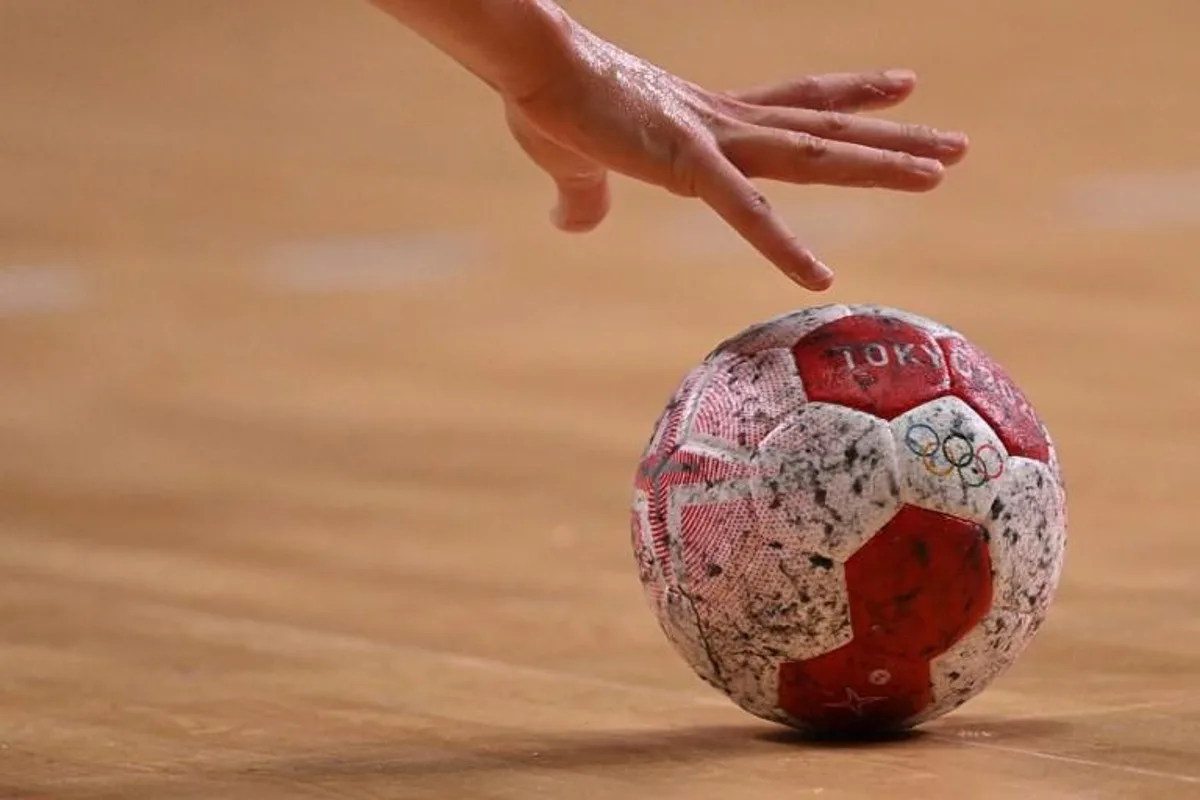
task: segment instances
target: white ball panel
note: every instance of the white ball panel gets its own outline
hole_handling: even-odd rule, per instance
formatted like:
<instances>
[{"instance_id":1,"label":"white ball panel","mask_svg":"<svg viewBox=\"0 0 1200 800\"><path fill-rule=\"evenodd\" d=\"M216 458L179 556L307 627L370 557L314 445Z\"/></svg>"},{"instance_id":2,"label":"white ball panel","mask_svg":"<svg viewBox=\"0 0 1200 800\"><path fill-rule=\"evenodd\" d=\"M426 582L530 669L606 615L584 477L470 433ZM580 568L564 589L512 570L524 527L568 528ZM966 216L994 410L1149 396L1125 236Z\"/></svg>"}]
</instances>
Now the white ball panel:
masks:
<instances>
[{"instance_id":1,"label":"white ball panel","mask_svg":"<svg viewBox=\"0 0 1200 800\"><path fill-rule=\"evenodd\" d=\"M661 613L664 594L668 583L668 578L663 564L665 553L656 555L649 515L649 503L646 492L635 490L632 503L633 547L640 579L647 600L656 613Z\"/></svg>"},{"instance_id":2,"label":"white ball panel","mask_svg":"<svg viewBox=\"0 0 1200 800\"><path fill-rule=\"evenodd\" d=\"M1050 607L1061 575L1066 544L1065 496L1056 475L1050 466L1031 459L1014 457L1009 459L987 522L994 577L994 593L993 604L1031 615L1039 626Z\"/></svg>"},{"instance_id":3,"label":"white ball panel","mask_svg":"<svg viewBox=\"0 0 1200 800\"><path fill-rule=\"evenodd\" d=\"M778 679L779 661L767 652L747 652L739 667L740 672L730 675L727 685L728 696L738 705L747 711L762 718L797 727L778 706Z\"/></svg>"},{"instance_id":4,"label":"white ball panel","mask_svg":"<svg viewBox=\"0 0 1200 800\"><path fill-rule=\"evenodd\" d=\"M874 416L833 404L810 403L778 426L761 442L755 461L761 478L753 485L762 528L772 530L782 543L843 562L896 513L901 501L895 441L886 422Z\"/></svg>"},{"instance_id":5,"label":"white ball panel","mask_svg":"<svg viewBox=\"0 0 1200 800\"><path fill-rule=\"evenodd\" d=\"M835 563L828 567L813 567L814 554L795 549L785 548L755 560L745 568L740 614L759 635L752 645L755 650L771 655L779 660L803 660L821 655L848 643L852 636L848 591L842 565Z\"/></svg>"},{"instance_id":6,"label":"white ball panel","mask_svg":"<svg viewBox=\"0 0 1200 800\"><path fill-rule=\"evenodd\" d=\"M848 593L842 566L834 562L830 567L815 568L810 560L813 554L797 551L777 550L766 554L747 551L752 562L736 566L726 574L734 574L739 602L730 596L724 603L709 605L697 596L696 603L715 667L729 695L741 706L768 719L778 719L778 667L783 662L808 660L845 646L852 638Z\"/></svg>"},{"instance_id":7,"label":"white ball panel","mask_svg":"<svg viewBox=\"0 0 1200 800\"><path fill-rule=\"evenodd\" d=\"M1048 430L1044 424L1042 424L1042 430L1048 449L1048 458L1047 462L1052 474L1059 486L1063 496L1064 514L1066 502L1065 500L1066 492L1066 487L1064 478L1062 472L1056 445Z\"/></svg>"},{"instance_id":8,"label":"white ball panel","mask_svg":"<svg viewBox=\"0 0 1200 800\"><path fill-rule=\"evenodd\" d=\"M716 673L722 676L750 675L739 688L727 683L726 689L759 710L775 706L778 682L772 670L769 682L764 676L767 664L812 658L843 646L852 636L847 585L842 565L822 554L814 552L793 536L757 520L753 527L737 526L740 532L718 569L689 567L686 592L694 604ZM763 507L755 500L751 506L756 519Z\"/></svg>"},{"instance_id":9,"label":"white ball panel","mask_svg":"<svg viewBox=\"0 0 1200 800\"><path fill-rule=\"evenodd\" d=\"M909 504L983 524L987 518L1008 458L1005 447L993 430L972 408L959 398L948 396L925 403L896 418L891 422L900 468L903 501Z\"/></svg>"},{"instance_id":10,"label":"white ball panel","mask_svg":"<svg viewBox=\"0 0 1200 800\"><path fill-rule=\"evenodd\" d=\"M668 588L665 593L658 617L663 631L675 649L703 680L721 691L727 691L726 683L717 664L710 655L699 614L691 598L678 588Z\"/></svg>"},{"instance_id":11,"label":"white ball panel","mask_svg":"<svg viewBox=\"0 0 1200 800\"><path fill-rule=\"evenodd\" d=\"M931 663L932 703L909 722L915 725L937 717L959 706L981 692L1014 663L1032 640L1036 627L1029 615L1000 607L994 606L971 632Z\"/></svg>"}]
</instances>

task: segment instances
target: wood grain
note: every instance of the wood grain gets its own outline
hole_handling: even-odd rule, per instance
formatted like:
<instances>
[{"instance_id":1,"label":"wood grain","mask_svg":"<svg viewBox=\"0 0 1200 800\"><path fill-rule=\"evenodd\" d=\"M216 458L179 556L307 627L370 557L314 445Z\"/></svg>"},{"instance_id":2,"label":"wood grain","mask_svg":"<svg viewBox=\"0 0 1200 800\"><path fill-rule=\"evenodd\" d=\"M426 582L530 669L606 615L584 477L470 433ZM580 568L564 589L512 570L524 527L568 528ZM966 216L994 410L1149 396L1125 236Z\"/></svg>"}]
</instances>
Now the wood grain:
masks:
<instances>
[{"instance_id":1,"label":"wood grain","mask_svg":"<svg viewBox=\"0 0 1200 800\"><path fill-rule=\"evenodd\" d=\"M1200 797L1200 588L1195 513L1197 373L1197 231L1164 186L1194 166L1195 9L1164 0L1136 4L1045 2L821 5L668 0L571 7L604 33L687 75L722 86L792 73L907 64L923 76L916 98L896 116L971 131L975 151L938 193L920 198L770 186L771 195L841 272L836 290L820 298L795 291L697 206L621 181L612 221L587 238L565 238L546 224L551 189L506 137L495 101L467 76L362 2L0 1L0 269L6 276L0 345L0 798L657 798L1171 798ZM749 718L701 685L668 647L641 597L628 545L626 502L636 456L674 382L718 340L770 314L821 301L884 302L938 318L966 332L1015 373L1056 433L1071 489L1071 548L1063 587L1048 624L1021 663L985 694L915 738L870 747L813 747ZM1087 181L1109 173L1140 172L1165 211L1116 227ZM25 301L52 272L58 302Z\"/></svg>"}]
</instances>

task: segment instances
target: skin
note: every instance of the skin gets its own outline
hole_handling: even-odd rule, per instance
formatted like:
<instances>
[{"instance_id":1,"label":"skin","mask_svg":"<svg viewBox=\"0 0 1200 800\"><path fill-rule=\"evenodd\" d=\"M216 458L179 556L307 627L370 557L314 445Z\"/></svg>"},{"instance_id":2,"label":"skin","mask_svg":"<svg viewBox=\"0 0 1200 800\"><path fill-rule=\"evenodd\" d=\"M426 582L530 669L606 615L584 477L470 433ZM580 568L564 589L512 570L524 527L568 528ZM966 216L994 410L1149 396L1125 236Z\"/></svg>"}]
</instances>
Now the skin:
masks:
<instances>
[{"instance_id":1,"label":"skin","mask_svg":"<svg viewBox=\"0 0 1200 800\"><path fill-rule=\"evenodd\" d=\"M562 231L581 232L593 229L606 217L610 206L609 172L622 174L704 202L776 267L798 284L812 290L827 289L834 273L797 239L752 180L925 192L941 184L946 168L964 158L969 141L963 133L863 116L858 113L898 105L912 93L916 77L908 70L807 76L735 92L718 92L705 89L625 51L588 30L549 0L370 0L489 84L501 97L510 130L526 154L555 181L558 197L551 219Z\"/></svg>"}]
</instances>

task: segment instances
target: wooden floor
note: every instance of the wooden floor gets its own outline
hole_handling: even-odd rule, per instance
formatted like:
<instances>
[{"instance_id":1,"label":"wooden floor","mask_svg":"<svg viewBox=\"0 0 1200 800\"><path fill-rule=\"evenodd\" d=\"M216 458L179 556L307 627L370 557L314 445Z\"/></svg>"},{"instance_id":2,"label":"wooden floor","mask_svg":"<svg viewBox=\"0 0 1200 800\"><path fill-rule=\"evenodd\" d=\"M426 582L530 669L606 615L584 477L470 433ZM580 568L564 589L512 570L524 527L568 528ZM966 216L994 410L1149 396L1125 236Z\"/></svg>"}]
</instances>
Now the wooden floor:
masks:
<instances>
[{"instance_id":1,"label":"wooden floor","mask_svg":"<svg viewBox=\"0 0 1200 800\"><path fill-rule=\"evenodd\" d=\"M724 87L809 71L904 65L923 75L917 98L896 116L969 130L975 151L939 192L921 197L770 187L771 195L841 273L837 289L821 298L794 290L696 205L622 181L612 222L588 237L566 238L546 225L550 189L506 137L495 102L476 83L361 1L0 0L0 733L0 798L253 799L297 798L766 800L770 798L1200 798L1200 536L1197 532L1200 191L1195 130L1200 6L1172 0L1078 2L746 3L688 0L572 5L596 29L693 78ZM1025 658L984 695L910 740L874 746L815 747L752 719L703 686L669 648L641 595L627 538L627 502L635 459L676 380L718 340L775 312L833 299L897 305L954 324L1010 366L1058 438L1071 490L1071 544L1063 587L1048 623Z\"/></svg>"}]
</instances>

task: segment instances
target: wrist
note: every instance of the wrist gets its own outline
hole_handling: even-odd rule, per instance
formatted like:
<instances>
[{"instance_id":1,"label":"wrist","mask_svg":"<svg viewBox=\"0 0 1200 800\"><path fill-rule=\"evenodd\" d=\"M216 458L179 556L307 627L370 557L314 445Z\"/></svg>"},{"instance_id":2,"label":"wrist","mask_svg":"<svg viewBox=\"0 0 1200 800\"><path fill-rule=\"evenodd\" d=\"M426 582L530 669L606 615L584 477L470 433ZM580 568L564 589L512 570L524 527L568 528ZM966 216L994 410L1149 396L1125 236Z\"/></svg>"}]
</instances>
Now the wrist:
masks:
<instances>
[{"instance_id":1,"label":"wrist","mask_svg":"<svg viewBox=\"0 0 1200 800\"><path fill-rule=\"evenodd\" d=\"M552 0L370 0L447 54L498 92L510 98L520 98L536 93L557 74L567 69L582 28Z\"/></svg>"},{"instance_id":2,"label":"wrist","mask_svg":"<svg viewBox=\"0 0 1200 800\"><path fill-rule=\"evenodd\" d=\"M494 74L488 81L506 98L516 101L540 93L545 86L569 68L581 31L580 26L562 9L555 4L544 0L518 0L521 10L510 17L503 55L494 65Z\"/></svg>"}]
</instances>

